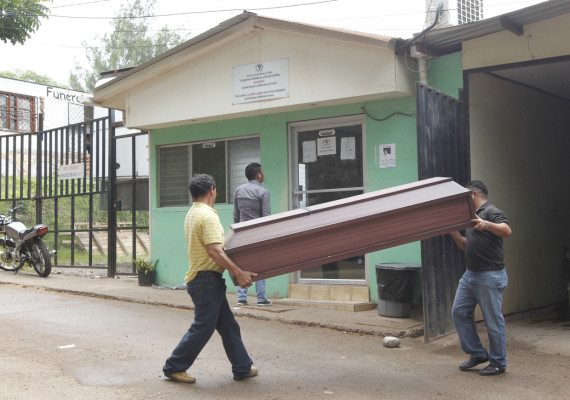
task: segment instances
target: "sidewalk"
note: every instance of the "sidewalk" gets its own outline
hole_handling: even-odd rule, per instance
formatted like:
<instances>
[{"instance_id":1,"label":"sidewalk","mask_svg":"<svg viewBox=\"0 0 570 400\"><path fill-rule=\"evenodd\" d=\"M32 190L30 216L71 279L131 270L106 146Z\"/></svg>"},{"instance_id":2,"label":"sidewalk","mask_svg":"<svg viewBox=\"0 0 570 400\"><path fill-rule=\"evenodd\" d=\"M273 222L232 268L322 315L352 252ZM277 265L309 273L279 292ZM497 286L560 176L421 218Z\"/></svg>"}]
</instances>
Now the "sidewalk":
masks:
<instances>
[{"instance_id":1,"label":"sidewalk","mask_svg":"<svg viewBox=\"0 0 570 400\"><path fill-rule=\"evenodd\" d=\"M275 298L273 306L261 307L256 305L237 307L237 298L235 294L227 294L228 300L236 316L306 326L321 327L351 333L382 336L391 335L421 339L423 332L423 322L420 315L412 314L412 318L392 318L379 316L377 310L353 312L281 305ZM42 278L31 272L20 272L16 274L0 271L0 285L14 285L26 288L102 298L106 299L164 306L191 310L193 305L185 290L177 290L138 286L137 277L124 276L113 278L90 276L79 276L55 273L46 278ZM570 356L570 322L568 318L568 309L563 307L561 312L557 312L554 306L532 312L518 314L507 318L507 333L509 343L513 346L521 346L528 349L535 349L537 353L552 354ZM449 335L444 341L456 340L456 335ZM250 297L250 304L256 304L254 297Z\"/></svg>"},{"instance_id":2,"label":"sidewalk","mask_svg":"<svg viewBox=\"0 0 570 400\"><path fill-rule=\"evenodd\" d=\"M416 337L423 335L423 321L420 314L415 318L391 318L379 316L377 309L366 311L354 312L330 310L308 307L298 307L278 304L278 300L273 299L274 305L263 307L257 307L255 297L249 297L249 306L237 307L237 296L230 293L226 295L235 315L264 320L268 320L297 325L321 327L354 333L385 336L394 335L401 337L407 336ZM16 274L0 271L0 285L9 284L30 288L123 301L166 306L184 309L192 309L193 305L189 296L185 290L164 289L160 288L138 286L137 277L121 276L117 278L112 278L89 276L81 276L53 273L48 278L42 278L33 272L20 272Z\"/></svg>"}]
</instances>

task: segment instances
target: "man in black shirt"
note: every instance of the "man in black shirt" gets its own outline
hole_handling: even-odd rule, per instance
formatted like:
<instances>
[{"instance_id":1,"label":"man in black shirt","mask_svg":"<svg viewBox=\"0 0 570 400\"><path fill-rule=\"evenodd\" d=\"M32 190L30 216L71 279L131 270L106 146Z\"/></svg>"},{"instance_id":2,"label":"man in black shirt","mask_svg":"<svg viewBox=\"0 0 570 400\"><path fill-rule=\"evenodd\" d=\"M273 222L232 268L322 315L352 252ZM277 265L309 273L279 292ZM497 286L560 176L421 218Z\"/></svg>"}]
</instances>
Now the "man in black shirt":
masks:
<instances>
[{"instance_id":1,"label":"man in black shirt","mask_svg":"<svg viewBox=\"0 0 570 400\"><path fill-rule=\"evenodd\" d=\"M471 221L476 225L466 230L465 238L458 231L451 234L458 247L465 252L466 270L459 283L452 308L452 318L464 352L470 355L469 360L459 366L460 371L468 370L482 363L490 361L489 365L478 372L484 376L495 375L505 372L507 364L506 355L506 330L504 318L501 311L503 293L509 280L504 266L503 239L509 237L512 233L505 213L487 200L488 191L486 186L482 181L476 180L467 184L467 188L472 191L472 196L476 210L476 217ZM473 315L477 303L480 307L487 329L489 340L489 351L483 346L477 333Z\"/></svg>"}]
</instances>

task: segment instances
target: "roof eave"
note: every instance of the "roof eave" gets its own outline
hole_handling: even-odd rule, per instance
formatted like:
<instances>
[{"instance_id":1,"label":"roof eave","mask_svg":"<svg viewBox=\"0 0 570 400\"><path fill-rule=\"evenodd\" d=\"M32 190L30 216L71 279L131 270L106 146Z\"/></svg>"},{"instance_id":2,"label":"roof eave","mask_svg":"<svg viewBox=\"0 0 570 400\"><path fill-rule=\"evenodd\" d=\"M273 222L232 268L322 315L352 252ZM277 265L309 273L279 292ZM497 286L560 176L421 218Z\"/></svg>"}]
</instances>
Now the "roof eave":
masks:
<instances>
[{"instance_id":1,"label":"roof eave","mask_svg":"<svg viewBox=\"0 0 570 400\"><path fill-rule=\"evenodd\" d=\"M427 32L415 41L417 50L432 56L440 56L453 53L461 50L461 46L463 42L502 31L507 30L514 32L514 34L520 34L524 26L536 22L558 16L563 14L570 13L570 1L566 0L550 0L532 6L487 19L466 24L441 29L437 29ZM515 32L519 29L519 33Z\"/></svg>"}]
</instances>

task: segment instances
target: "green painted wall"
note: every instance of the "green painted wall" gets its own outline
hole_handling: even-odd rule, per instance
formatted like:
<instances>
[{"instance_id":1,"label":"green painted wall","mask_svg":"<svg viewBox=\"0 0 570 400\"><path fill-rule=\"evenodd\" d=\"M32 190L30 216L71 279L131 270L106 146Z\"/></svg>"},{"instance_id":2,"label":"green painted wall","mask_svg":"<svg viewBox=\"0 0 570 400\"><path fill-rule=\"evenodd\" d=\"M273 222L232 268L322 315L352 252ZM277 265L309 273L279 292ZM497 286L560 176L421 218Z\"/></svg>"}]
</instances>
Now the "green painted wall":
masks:
<instances>
[{"instance_id":1,"label":"green painted wall","mask_svg":"<svg viewBox=\"0 0 570 400\"><path fill-rule=\"evenodd\" d=\"M462 53L458 52L430 60L428 72L428 85L437 89L455 98L459 98L459 89L463 88L463 78L462 57Z\"/></svg>"},{"instance_id":2,"label":"green painted wall","mask_svg":"<svg viewBox=\"0 0 570 400\"><path fill-rule=\"evenodd\" d=\"M394 116L385 121L376 121L371 118L381 119L396 111L412 114L415 114L415 97L367 104L366 108L371 117L367 118L366 127L366 175L367 191L374 191L399 185L405 183L417 181L418 177L417 150L416 118L399 115ZM371 300L377 303L378 299L376 277L376 264L399 262L419 264L421 259L420 243L416 242L368 254L369 284ZM381 144L392 144L396 144L396 168L379 168L375 148Z\"/></svg>"},{"instance_id":3,"label":"green painted wall","mask_svg":"<svg viewBox=\"0 0 570 400\"><path fill-rule=\"evenodd\" d=\"M157 180L156 147L161 145L259 134L261 163L265 173L264 185L270 190L272 214L289 210L288 183L288 153L287 124L291 122L349 115L362 114L363 103L353 104L260 116L153 130L150 137L151 155L151 206L152 250L153 258L160 260L157 271L157 284L176 285L182 283L188 266L183 224L188 207L157 208L156 184ZM395 115L384 121L376 121L372 118L382 119L396 111L415 114L415 97L366 103L368 114L365 129L365 182L367 191L373 191L417 180L416 116ZM379 263L396 262L419 263L420 257L419 242L369 254L369 284L372 301L377 301L377 290L375 265ZM269 297L280 298L288 296L289 274L267 279L266 293ZM396 168L379 168L377 150L380 144L396 144ZM226 230L232 222L233 205L220 204L215 206ZM228 292L236 291L231 282L227 280Z\"/></svg>"}]
</instances>

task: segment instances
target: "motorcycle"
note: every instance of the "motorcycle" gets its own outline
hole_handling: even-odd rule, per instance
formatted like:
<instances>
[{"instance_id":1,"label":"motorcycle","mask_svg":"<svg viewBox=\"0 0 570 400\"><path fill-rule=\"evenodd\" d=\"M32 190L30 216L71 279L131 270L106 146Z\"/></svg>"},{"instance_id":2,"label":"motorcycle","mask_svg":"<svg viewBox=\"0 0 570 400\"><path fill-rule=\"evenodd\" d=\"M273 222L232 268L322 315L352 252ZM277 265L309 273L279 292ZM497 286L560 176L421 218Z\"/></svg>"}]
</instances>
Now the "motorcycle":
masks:
<instances>
[{"instance_id":1,"label":"motorcycle","mask_svg":"<svg viewBox=\"0 0 570 400\"><path fill-rule=\"evenodd\" d=\"M0 269L17 273L26 264L32 266L40 277L46 277L51 273L51 257L58 252L54 250L49 252L47 246L42 240L43 236L48 232L47 226L40 224L36 225L31 228L27 228L24 224L16 220L16 213L24 207L21 205L9 210L8 217L0 213Z\"/></svg>"}]
</instances>

